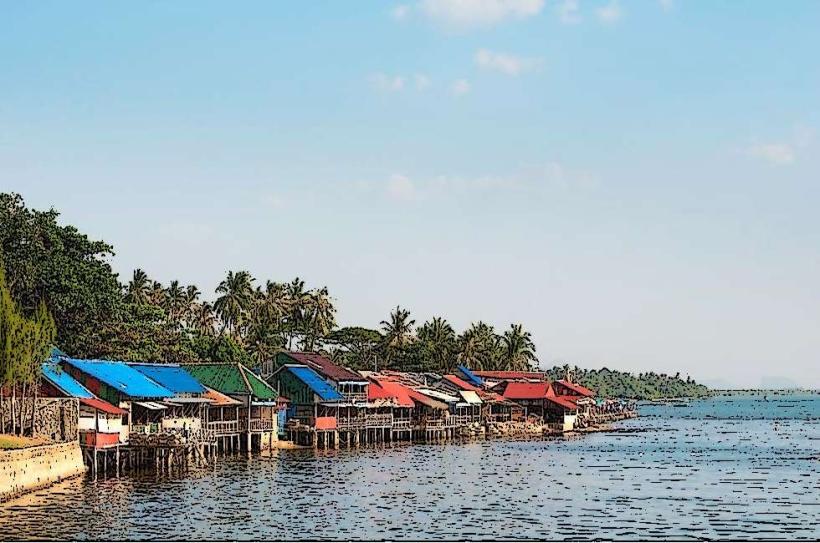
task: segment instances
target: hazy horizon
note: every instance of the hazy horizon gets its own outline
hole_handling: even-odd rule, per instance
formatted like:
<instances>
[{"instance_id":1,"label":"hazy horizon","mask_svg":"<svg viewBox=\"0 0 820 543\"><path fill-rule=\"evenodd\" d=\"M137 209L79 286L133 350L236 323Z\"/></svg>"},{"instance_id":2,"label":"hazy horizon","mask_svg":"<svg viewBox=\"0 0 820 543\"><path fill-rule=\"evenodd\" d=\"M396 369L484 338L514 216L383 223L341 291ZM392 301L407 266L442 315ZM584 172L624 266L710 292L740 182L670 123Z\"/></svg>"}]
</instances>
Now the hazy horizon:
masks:
<instances>
[{"instance_id":1,"label":"hazy horizon","mask_svg":"<svg viewBox=\"0 0 820 543\"><path fill-rule=\"evenodd\" d=\"M458 331L481 319L502 329L520 321L533 334L543 366L567 363L584 367L690 375L697 380L752 388L771 381L820 388L820 156L817 132L820 122L820 2L732 3L504 0L380 2L223 5L210 1L139 4L10 4L0 32L0 191L18 191L32 209L57 208L63 222L115 246L114 268L125 282L138 267L157 280L196 284L208 298L228 270L248 269L259 281L303 278L310 287L327 286L337 303L339 324L376 327L397 304L410 310L418 324L434 316L446 317Z\"/></svg>"}]
</instances>

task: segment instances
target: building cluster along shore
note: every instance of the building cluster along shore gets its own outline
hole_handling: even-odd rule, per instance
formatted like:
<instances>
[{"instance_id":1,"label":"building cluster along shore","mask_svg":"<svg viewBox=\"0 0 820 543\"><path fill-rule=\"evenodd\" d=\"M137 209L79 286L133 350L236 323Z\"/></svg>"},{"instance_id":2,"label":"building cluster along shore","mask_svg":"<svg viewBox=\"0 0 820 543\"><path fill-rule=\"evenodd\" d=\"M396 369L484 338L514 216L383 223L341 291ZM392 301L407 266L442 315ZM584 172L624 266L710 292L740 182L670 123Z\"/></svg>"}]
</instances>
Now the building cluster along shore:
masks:
<instances>
[{"instance_id":1,"label":"building cluster along shore","mask_svg":"<svg viewBox=\"0 0 820 543\"><path fill-rule=\"evenodd\" d=\"M42 364L35 435L55 443L77 442L90 475L117 475L135 469L167 470L195 463L206 464L216 461L220 455L240 451L250 452L282 447L336 448L403 441L432 441L489 437L558 434L587 428L636 415L634 404L596 397L594 392L568 378L551 382L543 372L475 371L460 365L450 374L411 373L392 371L355 371L337 364L322 354L307 352L282 352L261 367L252 369L238 363L167 364L75 359L55 350L49 360Z\"/></svg>"}]
</instances>

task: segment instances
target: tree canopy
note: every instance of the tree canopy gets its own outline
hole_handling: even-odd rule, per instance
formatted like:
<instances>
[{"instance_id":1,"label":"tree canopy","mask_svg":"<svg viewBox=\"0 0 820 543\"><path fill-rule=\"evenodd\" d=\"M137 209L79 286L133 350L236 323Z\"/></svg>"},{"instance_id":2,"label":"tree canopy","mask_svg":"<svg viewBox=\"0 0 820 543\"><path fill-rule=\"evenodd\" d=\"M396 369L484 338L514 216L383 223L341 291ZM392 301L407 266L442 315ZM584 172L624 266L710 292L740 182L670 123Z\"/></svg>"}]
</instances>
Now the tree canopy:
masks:
<instances>
[{"instance_id":1,"label":"tree canopy","mask_svg":"<svg viewBox=\"0 0 820 543\"><path fill-rule=\"evenodd\" d=\"M42 211L28 210L18 194L0 194L0 251L7 266L8 300L16 300L22 314L30 315L49 331L49 313L56 327L55 343L72 356L110 358L132 361L186 362L191 361L238 361L258 367L284 349L321 350L340 363L355 369L389 368L410 371L452 372L459 363L478 370L537 370L539 363L531 333L518 322L498 333L492 325L479 320L460 333L440 315L418 325L409 310L398 305L376 329L354 326L338 328L336 303L326 286L311 288L299 277L285 283L267 279L259 283L248 270L228 270L210 298L195 285L172 280L166 285L151 278L145 270L137 268L123 285L109 264L114 249L104 241L92 240L72 226L60 226L56 210ZM637 378L604 369L578 372L579 381L606 394L647 397L684 392L695 394L705 389L690 380L647 374ZM30 353L36 359L42 352Z\"/></svg>"}]
</instances>

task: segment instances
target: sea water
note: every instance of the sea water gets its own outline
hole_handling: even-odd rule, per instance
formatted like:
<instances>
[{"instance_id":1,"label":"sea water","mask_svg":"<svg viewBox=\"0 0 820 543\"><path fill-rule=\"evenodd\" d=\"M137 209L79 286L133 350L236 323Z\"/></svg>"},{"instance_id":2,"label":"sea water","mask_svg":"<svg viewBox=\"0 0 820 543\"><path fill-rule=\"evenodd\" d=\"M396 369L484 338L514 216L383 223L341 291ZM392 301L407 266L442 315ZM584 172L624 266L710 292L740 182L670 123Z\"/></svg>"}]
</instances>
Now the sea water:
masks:
<instances>
[{"instance_id":1,"label":"sea water","mask_svg":"<svg viewBox=\"0 0 820 543\"><path fill-rule=\"evenodd\" d=\"M493 440L463 443L407 444L332 451L280 450L270 454L221 458L214 465L170 476L146 474L104 480L74 479L0 505L0 531L5 539L61 538L102 540L191 539L415 539L733 539L820 539L820 395L714 397L682 406L641 405L639 418L615 424L616 431L527 441Z\"/></svg>"}]
</instances>

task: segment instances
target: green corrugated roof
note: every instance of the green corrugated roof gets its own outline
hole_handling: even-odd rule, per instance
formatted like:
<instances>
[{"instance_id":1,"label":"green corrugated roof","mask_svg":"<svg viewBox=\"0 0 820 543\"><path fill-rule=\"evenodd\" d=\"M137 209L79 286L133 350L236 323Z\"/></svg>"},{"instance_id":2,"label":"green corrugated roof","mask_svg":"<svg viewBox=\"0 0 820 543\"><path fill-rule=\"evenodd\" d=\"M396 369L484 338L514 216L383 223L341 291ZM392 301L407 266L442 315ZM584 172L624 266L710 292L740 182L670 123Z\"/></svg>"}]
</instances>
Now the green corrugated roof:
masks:
<instances>
[{"instance_id":1,"label":"green corrugated roof","mask_svg":"<svg viewBox=\"0 0 820 543\"><path fill-rule=\"evenodd\" d=\"M199 364L184 365L185 369L201 383L222 393L238 395L252 394L257 400L275 400L278 396L275 390L246 367L238 363L207 363Z\"/></svg>"}]
</instances>

